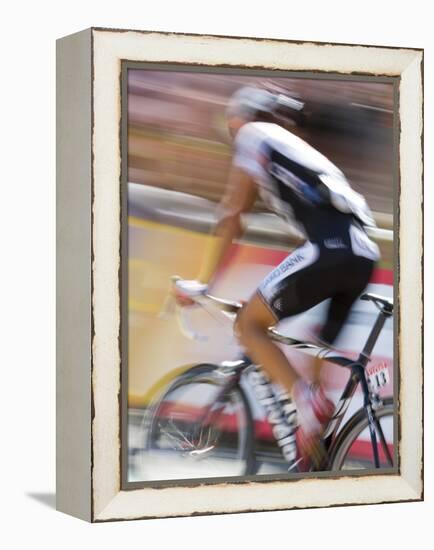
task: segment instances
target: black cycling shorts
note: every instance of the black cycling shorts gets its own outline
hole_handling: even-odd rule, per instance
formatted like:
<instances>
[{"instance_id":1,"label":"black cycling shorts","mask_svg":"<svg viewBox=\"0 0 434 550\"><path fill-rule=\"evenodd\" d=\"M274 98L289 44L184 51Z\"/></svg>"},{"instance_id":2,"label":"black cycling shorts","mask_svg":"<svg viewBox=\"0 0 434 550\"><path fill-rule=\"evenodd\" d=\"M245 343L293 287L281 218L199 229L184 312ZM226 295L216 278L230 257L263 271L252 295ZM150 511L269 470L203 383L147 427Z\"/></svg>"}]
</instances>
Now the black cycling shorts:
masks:
<instances>
[{"instance_id":1,"label":"black cycling shorts","mask_svg":"<svg viewBox=\"0 0 434 550\"><path fill-rule=\"evenodd\" d=\"M353 303L365 289L370 279L375 262L375 255L368 256L355 254L351 246L339 246L339 241L333 242L329 239L329 243L324 246L324 242L316 243L308 241L285 258L264 280L260 285L258 289L259 294L278 320L301 313L313 307L326 299L330 299L326 321L320 333L319 338L329 344L333 343L345 322Z\"/></svg>"}]
</instances>

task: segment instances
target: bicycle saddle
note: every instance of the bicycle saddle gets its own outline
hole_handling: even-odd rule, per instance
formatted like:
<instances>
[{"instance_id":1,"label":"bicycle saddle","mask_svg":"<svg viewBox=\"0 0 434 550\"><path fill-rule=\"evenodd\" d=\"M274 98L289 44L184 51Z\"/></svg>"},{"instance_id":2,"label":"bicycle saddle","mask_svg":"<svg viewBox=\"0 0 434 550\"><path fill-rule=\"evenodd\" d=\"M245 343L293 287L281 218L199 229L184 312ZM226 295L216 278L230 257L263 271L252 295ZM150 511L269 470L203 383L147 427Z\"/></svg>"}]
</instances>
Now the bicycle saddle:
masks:
<instances>
[{"instance_id":1,"label":"bicycle saddle","mask_svg":"<svg viewBox=\"0 0 434 550\"><path fill-rule=\"evenodd\" d=\"M377 306L380 304L383 306L384 311L389 313L393 311L393 300L384 297L371 293L366 293L361 296L361 300L374 302Z\"/></svg>"}]
</instances>

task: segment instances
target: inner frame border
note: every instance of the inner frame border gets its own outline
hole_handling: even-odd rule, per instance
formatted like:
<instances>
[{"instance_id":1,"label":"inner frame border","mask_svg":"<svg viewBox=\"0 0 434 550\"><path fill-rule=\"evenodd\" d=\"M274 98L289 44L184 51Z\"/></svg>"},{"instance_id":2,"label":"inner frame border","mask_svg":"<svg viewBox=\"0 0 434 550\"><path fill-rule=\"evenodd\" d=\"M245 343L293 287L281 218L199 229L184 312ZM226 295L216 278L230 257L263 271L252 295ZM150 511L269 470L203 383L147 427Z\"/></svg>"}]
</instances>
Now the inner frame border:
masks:
<instances>
[{"instance_id":1,"label":"inner frame border","mask_svg":"<svg viewBox=\"0 0 434 550\"><path fill-rule=\"evenodd\" d=\"M399 339L400 329L399 276L400 212L399 207L400 191L399 140L400 133L399 114L399 88L401 77L388 75L373 75L357 73L347 74L330 71L296 71L272 69L248 68L244 66L193 64L170 62L153 62L122 59L120 70L120 120L119 143L121 155L120 186L120 258L119 279L120 307L120 392L119 396L120 490L129 491L145 488L183 487L188 488L226 483L265 483L278 481L295 482L305 479L339 479L345 477L357 477L395 475L400 473L400 444L401 438L400 415L400 380ZM128 480L128 260L128 79L128 70L216 74L231 74L239 76L248 76L351 81L355 82L366 81L393 85L393 91L393 229L394 233L393 246L393 271L394 275L393 292L394 297L393 332L393 396L395 405L394 420L394 458L395 464L393 468L357 470L339 475L334 472L311 472L295 474L267 474L247 476L234 476L142 481L132 482Z\"/></svg>"}]
</instances>

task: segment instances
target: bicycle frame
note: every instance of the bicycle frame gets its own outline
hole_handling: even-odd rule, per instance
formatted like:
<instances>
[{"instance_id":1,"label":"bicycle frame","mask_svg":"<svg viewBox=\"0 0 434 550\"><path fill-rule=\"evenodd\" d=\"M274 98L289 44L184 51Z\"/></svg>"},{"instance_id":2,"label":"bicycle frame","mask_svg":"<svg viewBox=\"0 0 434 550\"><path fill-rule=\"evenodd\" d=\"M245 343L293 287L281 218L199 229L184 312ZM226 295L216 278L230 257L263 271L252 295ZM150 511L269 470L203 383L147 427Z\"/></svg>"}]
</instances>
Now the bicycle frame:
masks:
<instances>
[{"instance_id":1,"label":"bicycle frame","mask_svg":"<svg viewBox=\"0 0 434 550\"><path fill-rule=\"evenodd\" d=\"M272 339L294 349L313 351L322 359L340 366L349 368L351 373L332 418L326 428L323 436L323 440L326 450L329 451L343 420L351 400L360 383L363 395L363 404L367 417L373 452L375 468L380 468L377 432L384 452L389 463L393 463L381 426L375 415L373 404L376 395L370 392L365 370L371 359L372 352L386 321L393 313L393 303L388 300L373 294L363 294L360 299L372 301L379 311L378 315L364 346L358 357L355 361L347 357L338 355L330 348L293 339L278 332L275 328L271 327L269 332ZM218 371L227 378L213 403L200 421L205 421L209 414L213 405L232 387L239 383L243 371L254 364L247 356L237 361L224 362ZM203 304L202 299L211 301L225 313L232 315L237 313L241 307L240 303L223 300L206 294L198 302ZM175 283L178 278L173 278ZM232 373L229 371L232 366Z\"/></svg>"},{"instance_id":2,"label":"bicycle frame","mask_svg":"<svg viewBox=\"0 0 434 550\"><path fill-rule=\"evenodd\" d=\"M371 354L386 321L393 314L393 306L389 303L384 304L380 308L374 300L379 310L379 314L366 342L364 347L356 361L342 366L347 366L351 368L351 375L343 392L337 408L334 415L326 429L324 436L326 448L329 449L334 437L338 430L342 421L351 399L356 391L358 385L361 384L363 395L363 407L366 411L374 458L375 469L380 467L377 437L375 432L378 432L383 450L389 463L393 463L381 426L376 416L372 405L372 401L365 370L371 358ZM335 363L339 363L343 358L336 357L327 359Z\"/></svg>"},{"instance_id":3,"label":"bicycle frame","mask_svg":"<svg viewBox=\"0 0 434 550\"><path fill-rule=\"evenodd\" d=\"M340 398L333 416L325 430L323 440L326 450L329 450L341 425L352 398L360 383L363 395L363 407L366 412L373 452L375 469L380 467L377 433L383 450L389 463L393 463L381 425L375 415L372 402L372 393L370 392L365 370L371 359L372 352L387 319L392 315L393 309L390 303L380 307L376 304L380 311L363 348L358 357L355 361L347 357L341 356L328 356L331 350L324 348L318 348L318 355L322 355L323 359L340 366L350 368L350 376ZM303 350L303 348L312 349L316 345L296 341L285 337L275 332L271 331L275 339L293 348ZM243 370L252 365L248 357L244 357L237 368Z\"/></svg>"}]
</instances>

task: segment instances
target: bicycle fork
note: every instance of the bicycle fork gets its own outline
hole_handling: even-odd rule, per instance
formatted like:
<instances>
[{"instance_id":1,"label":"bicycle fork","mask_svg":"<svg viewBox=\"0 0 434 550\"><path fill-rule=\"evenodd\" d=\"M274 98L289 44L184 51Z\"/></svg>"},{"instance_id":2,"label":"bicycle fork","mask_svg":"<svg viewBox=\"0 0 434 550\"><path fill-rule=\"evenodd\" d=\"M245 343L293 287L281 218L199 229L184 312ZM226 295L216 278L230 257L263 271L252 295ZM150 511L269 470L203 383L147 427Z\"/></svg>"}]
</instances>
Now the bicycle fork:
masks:
<instances>
[{"instance_id":1,"label":"bicycle fork","mask_svg":"<svg viewBox=\"0 0 434 550\"><path fill-rule=\"evenodd\" d=\"M352 367L352 371L361 383L364 399L364 407L367 415L368 423L374 458L375 469L380 467L379 454L377 436L377 431L379 436L382 447L388 461L392 465L392 459L390 455L381 425L373 410L368 383L365 372L365 368L371 358L371 354L380 333L386 321L392 314L393 308L381 307L375 323L370 333L363 349L359 356L357 363Z\"/></svg>"},{"instance_id":2,"label":"bicycle fork","mask_svg":"<svg viewBox=\"0 0 434 550\"><path fill-rule=\"evenodd\" d=\"M324 437L326 448L330 448L334 435L336 434L348 408L349 403L354 394L360 382L363 394L363 407L367 415L368 425L372 447L375 468L379 468L380 464L377 434L378 433L383 450L389 463L392 464L392 460L383 431L372 406L369 388L365 372L365 366L362 359L361 363L356 363L351 366L351 376L345 388L340 401L323 437Z\"/></svg>"},{"instance_id":3,"label":"bicycle fork","mask_svg":"<svg viewBox=\"0 0 434 550\"><path fill-rule=\"evenodd\" d=\"M368 384L364 370L360 375L361 384L364 396L364 407L366 411L373 452L375 468L380 468L380 461L377 434L380 440L381 446L388 462L391 466L393 464L393 460L391 456L381 425L372 406Z\"/></svg>"},{"instance_id":4,"label":"bicycle fork","mask_svg":"<svg viewBox=\"0 0 434 550\"><path fill-rule=\"evenodd\" d=\"M364 397L364 406L368 420L368 424L373 453L374 458L374 462L375 468L379 468L380 466L376 428L373 411L371 403L369 390L368 385L364 371L363 367L360 367L361 371L359 377Z\"/></svg>"}]
</instances>

